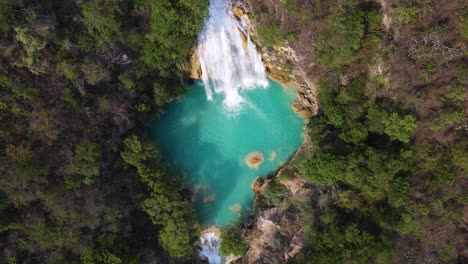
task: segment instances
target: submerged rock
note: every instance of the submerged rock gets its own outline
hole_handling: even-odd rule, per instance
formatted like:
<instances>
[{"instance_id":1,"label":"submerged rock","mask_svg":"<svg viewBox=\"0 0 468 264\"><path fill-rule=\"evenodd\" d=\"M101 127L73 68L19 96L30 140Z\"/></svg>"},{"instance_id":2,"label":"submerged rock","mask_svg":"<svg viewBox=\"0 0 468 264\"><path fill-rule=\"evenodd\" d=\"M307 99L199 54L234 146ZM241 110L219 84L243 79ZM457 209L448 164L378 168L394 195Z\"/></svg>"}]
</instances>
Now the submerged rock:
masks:
<instances>
[{"instance_id":1,"label":"submerged rock","mask_svg":"<svg viewBox=\"0 0 468 264\"><path fill-rule=\"evenodd\" d=\"M259 152L250 152L245 158L245 163L251 168L258 168L261 163L263 163L264 160L263 153Z\"/></svg>"}]
</instances>

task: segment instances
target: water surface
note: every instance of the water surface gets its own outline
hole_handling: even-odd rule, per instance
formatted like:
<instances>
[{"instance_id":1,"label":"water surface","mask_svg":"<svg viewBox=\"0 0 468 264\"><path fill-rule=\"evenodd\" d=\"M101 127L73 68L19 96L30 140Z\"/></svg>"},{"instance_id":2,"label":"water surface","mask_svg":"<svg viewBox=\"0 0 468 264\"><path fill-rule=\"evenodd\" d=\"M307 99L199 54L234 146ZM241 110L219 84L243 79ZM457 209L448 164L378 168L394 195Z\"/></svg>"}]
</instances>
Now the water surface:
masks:
<instances>
[{"instance_id":1,"label":"water surface","mask_svg":"<svg viewBox=\"0 0 468 264\"><path fill-rule=\"evenodd\" d=\"M249 89L240 91L243 101L239 110L234 113L227 111L223 105L224 95L214 93L212 102L207 100L202 82L198 82L189 88L191 92L167 106L161 118L151 123L151 135L157 142L165 160L173 172L183 174L186 183L194 189L196 194L194 205L204 224L222 226L246 216L250 209L254 196L251 185L257 176L263 177L273 173L286 162L303 141L303 120L292 111L290 106L293 100L292 91L288 92L277 83L270 80L268 88ZM249 168L243 159L254 150L263 153L265 161L257 168Z\"/></svg>"}]
</instances>

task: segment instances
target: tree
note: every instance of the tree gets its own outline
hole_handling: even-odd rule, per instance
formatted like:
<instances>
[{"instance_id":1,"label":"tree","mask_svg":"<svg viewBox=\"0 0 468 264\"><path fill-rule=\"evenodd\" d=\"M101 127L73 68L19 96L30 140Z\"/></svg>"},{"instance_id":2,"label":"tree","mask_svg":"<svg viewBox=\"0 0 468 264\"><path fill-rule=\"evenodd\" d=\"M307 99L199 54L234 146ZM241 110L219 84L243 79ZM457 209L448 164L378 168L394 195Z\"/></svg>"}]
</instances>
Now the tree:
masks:
<instances>
[{"instance_id":1,"label":"tree","mask_svg":"<svg viewBox=\"0 0 468 264\"><path fill-rule=\"evenodd\" d=\"M346 164L342 157L336 156L332 154L328 153L317 153L312 159L302 164L301 165L301 171L313 182L319 184L329 184L340 178L345 173Z\"/></svg>"},{"instance_id":2,"label":"tree","mask_svg":"<svg viewBox=\"0 0 468 264\"><path fill-rule=\"evenodd\" d=\"M162 226L159 232L159 239L163 248L173 256L177 257L181 257L189 255L193 248L193 244L197 241L199 232L201 228L197 220L196 215L189 202L180 194L181 184L177 177L170 177L163 172L156 168L159 163L156 150L151 144L143 143L139 140L137 136L133 135L128 137L124 141L124 148L121 155L124 161L136 167L141 180L147 184L150 190L150 197L146 198L142 204L143 210L147 213L154 224Z\"/></svg>"},{"instance_id":3,"label":"tree","mask_svg":"<svg viewBox=\"0 0 468 264\"><path fill-rule=\"evenodd\" d=\"M24 50L20 60L15 65L20 67L24 66L28 68L32 73L37 75L45 72L46 66L47 61L44 59L40 59L39 52L46 47L46 42L33 35L33 34L29 29L20 27L15 27L16 38L19 42L23 44Z\"/></svg>"},{"instance_id":4,"label":"tree","mask_svg":"<svg viewBox=\"0 0 468 264\"><path fill-rule=\"evenodd\" d=\"M118 5L120 1L118 0L94 1L79 1L83 16L82 21L91 37L93 42L99 47L103 47L115 45L115 43L120 37L120 22L117 15L120 11Z\"/></svg>"},{"instance_id":5,"label":"tree","mask_svg":"<svg viewBox=\"0 0 468 264\"><path fill-rule=\"evenodd\" d=\"M232 255L237 256L241 256L247 251L248 245L242 238L239 234L237 229L235 225L231 225L221 229L221 233L220 238L221 242L220 249L220 254L223 256L227 256Z\"/></svg>"},{"instance_id":6,"label":"tree","mask_svg":"<svg viewBox=\"0 0 468 264\"><path fill-rule=\"evenodd\" d=\"M391 259L391 248L388 238L375 236L359 226L355 224L345 224L343 225L333 225L323 230L314 230L307 235L306 240L306 246L302 253L296 258L294 263L315 263L319 264L340 263L375 263L379 260L379 263L388 263Z\"/></svg>"},{"instance_id":7,"label":"tree","mask_svg":"<svg viewBox=\"0 0 468 264\"><path fill-rule=\"evenodd\" d=\"M388 135L389 135L392 140L398 140L408 144L412 133L416 127L416 118L411 115L406 115L402 117L397 113L392 113L389 118L384 121L386 127L384 131Z\"/></svg>"},{"instance_id":8,"label":"tree","mask_svg":"<svg viewBox=\"0 0 468 264\"><path fill-rule=\"evenodd\" d=\"M352 7L347 9L347 11L343 11L331 17L327 21L328 29L321 36L318 42L319 59L331 67L340 67L348 64L352 62L354 53L361 48L361 41L364 35L365 23L365 13L361 10Z\"/></svg>"},{"instance_id":9,"label":"tree","mask_svg":"<svg viewBox=\"0 0 468 264\"><path fill-rule=\"evenodd\" d=\"M161 76L166 77L171 77L181 74L181 65L188 52L195 42L199 31L202 27L203 23L203 19L207 13L208 0L194 2L190 0L162 0L158 1L143 1L139 3L142 10L149 10L150 24L150 30L142 43L141 58L140 62L143 66L140 70L145 72L158 70Z\"/></svg>"},{"instance_id":10,"label":"tree","mask_svg":"<svg viewBox=\"0 0 468 264\"><path fill-rule=\"evenodd\" d=\"M68 188L74 188L79 187L81 183L87 184L87 185L91 184L95 181L94 177L98 176L100 172L100 166L97 161L101 154L101 149L99 145L95 143L88 141L82 141L75 146L75 157L74 161L71 166L71 173L73 174L66 177L66 184Z\"/></svg>"}]
</instances>

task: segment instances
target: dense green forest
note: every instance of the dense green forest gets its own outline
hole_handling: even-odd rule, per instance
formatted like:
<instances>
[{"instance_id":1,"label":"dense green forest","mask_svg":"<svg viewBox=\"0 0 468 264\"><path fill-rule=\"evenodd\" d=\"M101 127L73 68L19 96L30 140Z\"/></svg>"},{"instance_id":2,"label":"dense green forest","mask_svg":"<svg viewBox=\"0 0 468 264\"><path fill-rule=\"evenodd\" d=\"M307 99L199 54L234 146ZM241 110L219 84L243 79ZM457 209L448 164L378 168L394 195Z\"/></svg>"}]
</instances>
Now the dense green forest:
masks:
<instances>
[{"instance_id":1,"label":"dense green forest","mask_svg":"<svg viewBox=\"0 0 468 264\"><path fill-rule=\"evenodd\" d=\"M305 247L292 263L462 263L468 260L466 253L466 223L468 153L466 101L468 81L467 57L468 47L467 22L468 6L465 1L402 0L398 1L303 1L293 0L266 2L251 0L250 4L258 29L259 41L273 48L280 46L286 41L304 58L301 62L289 61L290 68L301 66L306 69L308 77L316 81L318 91L319 113L309 121L308 131L314 147L295 160L283 177L305 177L324 192L320 198L301 205L309 210L301 213L299 206L281 201L277 204L285 204L303 215L304 227L307 231ZM268 197L287 196L287 189L265 191L260 201L268 201Z\"/></svg>"},{"instance_id":2,"label":"dense green forest","mask_svg":"<svg viewBox=\"0 0 468 264\"><path fill-rule=\"evenodd\" d=\"M0 248L0 263L166 263L183 260L192 255L193 243L197 240L199 227L186 192L178 178L167 174L162 167L156 150L143 136L143 121L182 91L179 82L185 71L185 62L200 30L207 12L208 1L170 0L40 0L1 0L0 5Z\"/></svg>"}]
</instances>

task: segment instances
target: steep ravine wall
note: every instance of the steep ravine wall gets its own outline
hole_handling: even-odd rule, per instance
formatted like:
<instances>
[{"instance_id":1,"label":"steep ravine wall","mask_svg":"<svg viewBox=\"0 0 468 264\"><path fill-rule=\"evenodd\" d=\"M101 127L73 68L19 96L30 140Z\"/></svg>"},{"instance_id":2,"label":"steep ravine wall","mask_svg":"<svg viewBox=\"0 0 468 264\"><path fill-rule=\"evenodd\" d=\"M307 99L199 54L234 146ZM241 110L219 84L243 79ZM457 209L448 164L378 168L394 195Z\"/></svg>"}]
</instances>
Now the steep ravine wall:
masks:
<instances>
[{"instance_id":1,"label":"steep ravine wall","mask_svg":"<svg viewBox=\"0 0 468 264\"><path fill-rule=\"evenodd\" d=\"M251 217L243 227L243 236L249 243L249 248L246 254L237 262L246 263L274 263L278 261L286 261L294 257L303 248L305 236L303 228L303 220L296 214L289 212L283 204L265 209L260 209L258 197L271 181L258 178L252 185L256 194ZM272 48L262 45L257 36L257 21L248 17L252 4L247 0L235 2L233 6L234 14L239 17L243 15L245 20L249 22L249 31L250 37L257 46L270 78L286 85L297 87L296 99L291 108L306 120L316 114L318 110L317 93L316 86L313 81L309 79L306 72L303 68L304 58L298 55L286 40L279 46ZM298 149L289 162L279 169L275 176L279 177L284 172L296 174L291 180L281 176L279 183L284 185L290 193L290 199L299 204L304 203L309 203L314 199L318 199L319 194L322 190L316 187L296 173L293 167L296 161L311 153L312 144L305 128L305 136L303 145ZM289 69L284 69L285 61L289 65Z\"/></svg>"}]
</instances>

